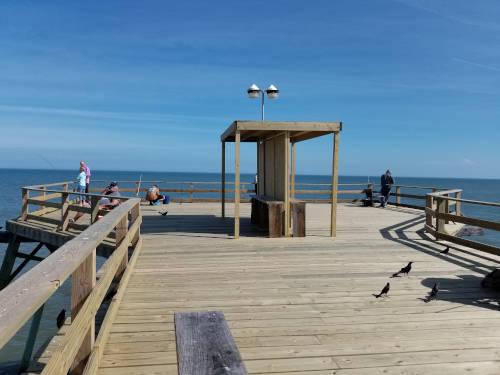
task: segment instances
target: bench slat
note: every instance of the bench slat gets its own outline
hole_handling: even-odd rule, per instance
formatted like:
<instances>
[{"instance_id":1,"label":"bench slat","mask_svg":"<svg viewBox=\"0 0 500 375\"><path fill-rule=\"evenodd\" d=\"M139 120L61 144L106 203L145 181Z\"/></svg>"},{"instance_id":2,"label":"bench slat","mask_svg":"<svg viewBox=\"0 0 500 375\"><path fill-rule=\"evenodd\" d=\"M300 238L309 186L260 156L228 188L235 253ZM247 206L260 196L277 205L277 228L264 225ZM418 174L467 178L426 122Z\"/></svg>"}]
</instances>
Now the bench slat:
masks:
<instances>
[{"instance_id":1,"label":"bench slat","mask_svg":"<svg viewBox=\"0 0 500 375\"><path fill-rule=\"evenodd\" d=\"M229 328L222 312L218 311L210 311L208 312L197 312L175 313L174 317L176 334L177 345L178 375L246 375L247 373L238 349L234 341Z\"/></svg>"}]
</instances>

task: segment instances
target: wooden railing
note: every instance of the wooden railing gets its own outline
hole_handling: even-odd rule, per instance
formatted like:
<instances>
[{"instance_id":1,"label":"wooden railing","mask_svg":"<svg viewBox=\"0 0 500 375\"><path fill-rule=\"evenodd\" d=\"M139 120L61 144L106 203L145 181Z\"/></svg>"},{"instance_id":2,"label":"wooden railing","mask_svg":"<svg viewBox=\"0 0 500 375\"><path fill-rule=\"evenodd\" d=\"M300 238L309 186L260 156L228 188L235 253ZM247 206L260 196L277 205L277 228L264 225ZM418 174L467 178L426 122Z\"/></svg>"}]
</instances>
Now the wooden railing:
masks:
<instances>
[{"instance_id":1,"label":"wooden railing","mask_svg":"<svg viewBox=\"0 0 500 375\"><path fill-rule=\"evenodd\" d=\"M477 241L467 239L450 234L446 231L446 224L451 222L469 225L491 230L500 231L500 222L481 219L462 215L462 204L469 204L500 208L500 203L479 201L475 200L461 199L462 190L458 189L451 189L427 194L425 211L426 215L426 221L425 228L427 232L431 234L438 240L443 240L490 253L500 255L500 248L495 246ZM454 213L449 208L454 206L455 208Z\"/></svg>"},{"instance_id":2,"label":"wooden railing","mask_svg":"<svg viewBox=\"0 0 500 375\"><path fill-rule=\"evenodd\" d=\"M100 196L87 194L93 203L91 208L78 206L71 203L71 197L77 193L69 192L66 183L32 186L23 188L23 201L21 218L40 217L40 212L28 212L29 205L43 206L42 210L51 209L62 211L57 223L62 230L68 224L68 211L73 210L90 214L90 222L88 227L76 237L63 245L44 260L0 291L0 347L1 349L33 315L32 325L23 357L22 370L25 370L32 354L36 335L45 303L65 281L71 277L71 324L43 370L43 374L66 374L70 371L76 373L81 373L89 356L88 371L96 368L102 353L102 344L109 332L103 323L94 346L95 330L95 316L113 280L122 276L121 283L128 279L129 248L134 249L131 263L135 261L141 248L142 240L140 234L141 217L140 210L140 200L135 198L123 198L123 202L112 210L99 213L106 215L98 221L99 207L97 203ZM96 249L104 240L114 243L115 250L102 266L96 271ZM116 314L116 309L111 302L105 320L111 314ZM47 204L55 199L61 199L58 204ZM40 193L35 197L29 196L33 192Z\"/></svg>"}]
</instances>

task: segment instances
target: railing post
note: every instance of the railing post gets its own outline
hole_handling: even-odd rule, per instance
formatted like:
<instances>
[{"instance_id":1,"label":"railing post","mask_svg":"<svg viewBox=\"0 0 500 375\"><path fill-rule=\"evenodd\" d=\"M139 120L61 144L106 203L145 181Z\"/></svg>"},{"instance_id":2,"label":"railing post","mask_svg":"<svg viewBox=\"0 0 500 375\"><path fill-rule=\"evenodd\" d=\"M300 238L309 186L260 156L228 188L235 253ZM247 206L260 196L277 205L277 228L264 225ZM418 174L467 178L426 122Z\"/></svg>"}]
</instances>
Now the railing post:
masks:
<instances>
[{"instance_id":1,"label":"railing post","mask_svg":"<svg viewBox=\"0 0 500 375\"><path fill-rule=\"evenodd\" d=\"M26 220L29 213L29 207L28 203L29 195L29 190L25 188L22 188L22 201L21 218L22 220Z\"/></svg>"},{"instance_id":2,"label":"railing post","mask_svg":"<svg viewBox=\"0 0 500 375\"><path fill-rule=\"evenodd\" d=\"M191 182L189 185L189 202L192 203L193 201L193 192L194 186Z\"/></svg>"},{"instance_id":3,"label":"railing post","mask_svg":"<svg viewBox=\"0 0 500 375\"><path fill-rule=\"evenodd\" d=\"M400 195L401 193L401 188L400 186L396 186L396 205L398 205L398 207L401 203L401 199Z\"/></svg>"},{"instance_id":4,"label":"railing post","mask_svg":"<svg viewBox=\"0 0 500 375\"><path fill-rule=\"evenodd\" d=\"M455 213L457 216L461 216L462 215L462 211L461 206L462 208L462 202L458 200L457 199L455 206ZM455 193L455 198L458 199L462 199L462 192L460 191Z\"/></svg>"},{"instance_id":5,"label":"railing post","mask_svg":"<svg viewBox=\"0 0 500 375\"><path fill-rule=\"evenodd\" d=\"M28 369L33 351L36 339L38 333L43 312L45 304L43 304L36 312L33 316L29 333L23 354L20 366L19 372L24 372Z\"/></svg>"},{"instance_id":6,"label":"railing post","mask_svg":"<svg viewBox=\"0 0 500 375\"><path fill-rule=\"evenodd\" d=\"M437 204L436 217L436 228L437 234L441 233L445 233L445 221L441 216L441 214L445 213L445 200L441 197L436 197Z\"/></svg>"},{"instance_id":7,"label":"railing post","mask_svg":"<svg viewBox=\"0 0 500 375\"><path fill-rule=\"evenodd\" d=\"M429 194L426 195L426 213L425 211L426 219L426 225L430 227L433 227L433 217L431 213L429 212L427 212L427 208L429 210L433 210L433 196Z\"/></svg>"},{"instance_id":8,"label":"railing post","mask_svg":"<svg viewBox=\"0 0 500 375\"><path fill-rule=\"evenodd\" d=\"M69 193L67 192L62 192L61 195L61 222L59 228L60 231L64 231L67 229L69 222Z\"/></svg>"},{"instance_id":9,"label":"railing post","mask_svg":"<svg viewBox=\"0 0 500 375\"><path fill-rule=\"evenodd\" d=\"M95 248L92 252L80 265L72 274L71 308L71 318L73 322L88 296L90 294L96 283L96 251ZM89 328L84 338L81 346L75 358L70 371L71 374L82 374L86 360L91 353L95 338L95 320L92 320Z\"/></svg>"},{"instance_id":10,"label":"railing post","mask_svg":"<svg viewBox=\"0 0 500 375\"><path fill-rule=\"evenodd\" d=\"M369 196L370 198L370 206L373 206L374 203L373 198L373 183L368 183L367 188L367 189L369 192L368 198Z\"/></svg>"},{"instance_id":11,"label":"railing post","mask_svg":"<svg viewBox=\"0 0 500 375\"><path fill-rule=\"evenodd\" d=\"M140 210L140 205L138 202L131 210L130 216L130 220L131 224L135 223L136 220L140 218L141 215ZM138 241L140 236L140 227L139 227L131 242L134 247Z\"/></svg>"},{"instance_id":12,"label":"railing post","mask_svg":"<svg viewBox=\"0 0 500 375\"><path fill-rule=\"evenodd\" d=\"M128 215L124 215L124 217L120 220L115 229L115 248L118 248L121 244L123 240L126 236L128 231ZM121 275L126 268L128 264L128 251L126 251L124 255L123 259L118 269L116 274L117 276Z\"/></svg>"},{"instance_id":13,"label":"railing post","mask_svg":"<svg viewBox=\"0 0 500 375\"><path fill-rule=\"evenodd\" d=\"M90 224L92 224L96 222L98 217L99 211L99 203L100 197L96 196L91 196L91 213Z\"/></svg>"}]
</instances>

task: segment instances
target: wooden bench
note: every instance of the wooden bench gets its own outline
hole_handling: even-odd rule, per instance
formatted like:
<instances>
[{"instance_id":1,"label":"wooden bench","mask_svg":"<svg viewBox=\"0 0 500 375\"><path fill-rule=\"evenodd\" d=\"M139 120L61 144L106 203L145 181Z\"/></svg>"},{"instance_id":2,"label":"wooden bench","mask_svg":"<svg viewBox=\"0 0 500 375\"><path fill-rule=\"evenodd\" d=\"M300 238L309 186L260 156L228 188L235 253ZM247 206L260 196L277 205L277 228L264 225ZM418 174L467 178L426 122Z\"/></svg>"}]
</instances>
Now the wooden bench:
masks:
<instances>
[{"instance_id":1,"label":"wooden bench","mask_svg":"<svg viewBox=\"0 0 500 375\"><path fill-rule=\"evenodd\" d=\"M208 312L197 312L175 313L174 317L176 338L178 369L178 375L246 375L247 372L224 316L222 312L218 311L210 311Z\"/></svg>"},{"instance_id":2,"label":"wooden bench","mask_svg":"<svg viewBox=\"0 0 500 375\"><path fill-rule=\"evenodd\" d=\"M261 195L251 196L251 222L267 232L270 238L281 237L283 232L283 220L284 202L275 200Z\"/></svg>"}]
</instances>

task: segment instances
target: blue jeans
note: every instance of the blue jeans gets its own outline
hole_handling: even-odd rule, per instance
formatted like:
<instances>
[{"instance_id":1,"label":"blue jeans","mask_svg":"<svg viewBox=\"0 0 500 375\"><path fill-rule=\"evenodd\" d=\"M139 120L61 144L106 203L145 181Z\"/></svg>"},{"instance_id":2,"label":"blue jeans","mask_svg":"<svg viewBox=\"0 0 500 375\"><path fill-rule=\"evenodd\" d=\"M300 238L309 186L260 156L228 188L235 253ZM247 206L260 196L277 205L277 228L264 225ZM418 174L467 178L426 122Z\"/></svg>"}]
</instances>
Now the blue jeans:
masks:
<instances>
[{"instance_id":1,"label":"blue jeans","mask_svg":"<svg viewBox=\"0 0 500 375\"><path fill-rule=\"evenodd\" d=\"M85 185L78 185L77 190L77 192L81 193L85 193L86 187ZM77 197L81 200L79 201L82 202L86 200L86 196L84 195L80 195Z\"/></svg>"}]
</instances>

